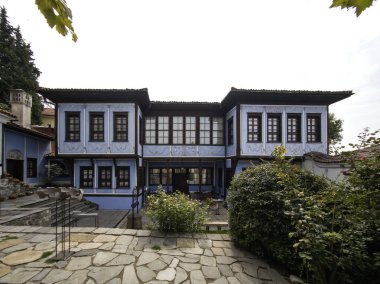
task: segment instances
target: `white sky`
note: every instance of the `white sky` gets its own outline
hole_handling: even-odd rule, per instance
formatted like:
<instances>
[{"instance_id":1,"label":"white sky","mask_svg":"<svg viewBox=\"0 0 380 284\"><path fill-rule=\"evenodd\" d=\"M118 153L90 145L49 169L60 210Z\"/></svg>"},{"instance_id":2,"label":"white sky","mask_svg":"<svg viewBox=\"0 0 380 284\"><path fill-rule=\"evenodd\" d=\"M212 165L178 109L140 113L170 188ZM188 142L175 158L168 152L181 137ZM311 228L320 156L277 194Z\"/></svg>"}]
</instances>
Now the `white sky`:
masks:
<instances>
[{"instance_id":1,"label":"white sky","mask_svg":"<svg viewBox=\"0 0 380 284\"><path fill-rule=\"evenodd\" d=\"M374 130L379 128L380 92L380 5L378 1L358 18L350 11L329 8L330 0L168 0L67 0L72 11L75 30L79 38L77 43L72 42L70 36L64 38L49 27L32 0L0 0L0 5L6 6L10 23L14 26L20 25L23 37L31 44L37 67L42 71L40 86L54 88L148 88L151 100L210 101L220 102L232 87L255 89L354 90L355 95L330 107L331 111L344 120L344 143L355 141L358 133L367 126Z\"/></svg>"}]
</instances>

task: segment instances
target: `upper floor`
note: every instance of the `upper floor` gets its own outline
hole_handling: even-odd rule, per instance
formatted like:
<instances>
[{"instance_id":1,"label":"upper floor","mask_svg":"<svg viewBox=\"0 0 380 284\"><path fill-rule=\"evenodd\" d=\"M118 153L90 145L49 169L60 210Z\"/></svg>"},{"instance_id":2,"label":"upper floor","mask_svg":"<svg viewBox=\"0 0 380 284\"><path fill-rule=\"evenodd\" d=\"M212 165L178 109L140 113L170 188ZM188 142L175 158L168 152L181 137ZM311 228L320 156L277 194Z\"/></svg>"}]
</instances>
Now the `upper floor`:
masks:
<instances>
[{"instance_id":1,"label":"upper floor","mask_svg":"<svg viewBox=\"0 0 380 284\"><path fill-rule=\"evenodd\" d=\"M327 135L328 106L352 95L351 91L332 92L314 91L288 91L242 90L233 88L221 103L197 102L158 102L150 101L147 90L97 90L41 89L40 93L56 104L57 153L61 155L99 155L132 156L148 158L197 157L227 158L236 157L269 156L275 147L282 144L288 149L288 154L294 156L302 156L305 152L316 151L327 153L328 147Z\"/></svg>"}]
</instances>

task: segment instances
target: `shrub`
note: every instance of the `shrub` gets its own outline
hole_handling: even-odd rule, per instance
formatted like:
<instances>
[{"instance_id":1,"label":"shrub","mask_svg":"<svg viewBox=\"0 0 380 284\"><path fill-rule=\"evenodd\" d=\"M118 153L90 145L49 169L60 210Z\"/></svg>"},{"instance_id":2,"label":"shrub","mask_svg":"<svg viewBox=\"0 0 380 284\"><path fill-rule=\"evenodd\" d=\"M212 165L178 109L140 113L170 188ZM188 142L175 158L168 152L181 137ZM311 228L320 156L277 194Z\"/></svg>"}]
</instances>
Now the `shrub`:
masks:
<instances>
[{"instance_id":1,"label":"shrub","mask_svg":"<svg viewBox=\"0 0 380 284\"><path fill-rule=\"evenodd\" d=\"M148 208L146 213L149 218L150 216L154 229L167 232L195 232L200 230L206 219L208 207L207 205L203 205L199 202L195 200L191 200L188 196L181 193L166 194L161 187L157 190L157 193L148 197Z\"/></svg>"}]
</instances>

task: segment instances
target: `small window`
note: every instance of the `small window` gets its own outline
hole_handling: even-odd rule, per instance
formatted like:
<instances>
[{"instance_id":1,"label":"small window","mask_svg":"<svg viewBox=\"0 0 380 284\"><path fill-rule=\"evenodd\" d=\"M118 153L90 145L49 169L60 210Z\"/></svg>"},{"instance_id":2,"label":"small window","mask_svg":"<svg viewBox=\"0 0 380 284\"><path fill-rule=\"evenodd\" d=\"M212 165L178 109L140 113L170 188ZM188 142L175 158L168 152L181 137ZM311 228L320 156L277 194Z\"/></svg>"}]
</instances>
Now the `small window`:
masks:
<instances>
[{"instance_id":1,"label":"small window","mask_svg":"<svg viewBox=\"0 0 380 284\"><path fill-rule=\"evenodd\" d=\"M156 142L156 117L146 117L145 122L145 143L148 144L155 144Z\"/></svg>"},{"instance_id":2,"label":"small window","mask_svg":"<svg viewBox=\"0 0 380 284\"><path fill-rule=\"evenodd\" d=\"M93 188L93 178L94 176L92 167L80 167L80 186L83 188Z\"/></svg>"},{"instance_id":3,"label":"small window","mask_svg":"<svg viewBox=\"0 0 380 284\"><path fill-rule=\"evenodd\" d=\"M33 178L37 177L37 159L35 158L27 158L27 177L29 178Z\"/></svg>"},{"instance_id":4,"label":"small window","mask_svg":"<svg viewBox=\"0 0 380 284\"><path fill-rule=\"evenodd\" d=\"M172 134L173 144L183 144L183 117L179 116L174 116L172 119Z\"/></svg>"},{"instance_id":5,"label":"small window","mask_svg":"<svg viewBox=\"0 0 380 284\"><path fill-rule=\"evenodd\" d=\"M307 142L321 142L321 118L320 114L308 114L307 117Z\"/></svg>"},{"instance_id":6,"label":"small window","mask_svg":"<svg viewBox=\"0 0 380 284\"><path fill-rule=\"evenodd\" d=\"M212 130L212 144L215 145L223 145L223 135L224 131L223 126L223 118L218 117L214 117L213 119Z\"/></svg>"},{"instance_id":7,"label":"small window","mask_svg":"<svg viewBox=\"0 0 380 284\"><path fill-rule=\"evenodd\" d=\"M213 183L212 168L202 168L201 171L201 184L204 185L212 185Z\"/></svg>"},{"instance_id":8,"label":"small window","mask_svg":"<svg viewBox=\"0 0 380 284\"><path fill-rule=\"evenodd\" d=\"M228 145L233 145L234 141L233 142L234 138L233 135L234 137L233 121L233 117L232 117L228 120L227 124L228 130L228 134L227 138L228 142Z\"/></svg>"},{"instance_id":9,"label":"small window","mask_svg":"<svg viewBox=\"0 0 380 284\"><path fill-rule=\"evenodd\" d=\"M301 142L301 115L299 114L288 114L287 121L287 141L290 142Z\"/></svg>"},{"instance_id":10,"label":"small window","mask_svg":"<svg viewBox=\"0 0 380 284\"><path fill-rule=\"evenodd\" d=\"M262 142L262 115L260 114L249 114L248 117L248 142Z\"/></svg>"},{"instance_id":11,"label":"small window","mask_svg":"<svg viewBox=\"0 0 380 284\"><path fill-rule=\"evenodd\" d=\"M142 124L143 126L142 121L142 117L139 117L139 144L143 144L143 130L142 126L143 128Z\"/></svg>"},{"instance_id":12,"label":"small window","mask_svg":"<svg viewBox=\"0 0 380 284\"><path fill-rule=\"evenodd\" d=\"M161 184L164 185L171 185L172 183L172 170L171 168L167 169L168 168L162 168L161 171Z\"/></svg>"},{"instance_id":13,"label":"small window","mask_svg":"<svg viewBox=\"0 0 380 284\"><path fill-rule=\"evenodd\" d=\"M126 112L122 113L114 113L114 141L128 141L128 113Z\"/></svg>"},{"instance_id":14,"label":"small window","mask_svg":"<svg viewBox=\"0 0 380 284\"><path fill-rule=\"evenodd\" d=\"M160 180L160 174L161 172L159 168L150 168L149 171L149 185L160 185L161 181Z\"/></svg>"},{"instance_id":15,"label":"small window","mask_svg":"<svg viewBox=\"0 0 380 284\"><path fill-rule=\"evenodd\" d=\"M210 136L211 125L211 121L210 117L200 117L199 120L199 144L204 144L209 145L211 137Z\"/></svg>"},{"instance_id":16,"label":"small window","mask_svg":"<svg viewBox=\"0 0 380 284\"><path fill-rule=\"evenodd\" d=\"M80 112L66 112L66 138L65 136L66 141L80 141Z\"/></svg>"},{"instance_id":17,"label":"small window","mask_svg":"<svg viewBox=\"0 0 380 284\"><path fill-rule=\"evenodd\" d=\"M188 175L188 184L191 185L198 185L199 183L199 168L189 168Z\"/></svg>"},{"instance_id":18,"label":"small window","mask_svg":"<svg viewBox=\"0 0 380 284\"><path fill-rule=\"evenodd\" d=\"M268 132L267 135L268 142L281 142L281 114L268 114L267 131Z\"/></svg>"},{"instance_id":19,"label":"small window","mask_svg":"<svg viewBox=\"0 0 380 284\"><path fill-rule=\"evenodd\" d=\"M168 144L169 142L169 117L167 116L159 116L158 119L158 144Z\"/></svg>"},{"instance_id":20,"label":"small window","mask_svg":"<svg viewBox=\"0 0 380 284\"><path fill-rule=\"evenodd\" d=\"M185 134L186 132L186 141L185 139L186 144L196 144L196 117L186 117L185 120L186 126L185 124L186 129Z\"/></svg>"},{"instance_id":21,"label":"small window","mask_svg":"<svg viewBox=\"0 0 380 284\"><path fill-rule=\"evenodd\" d=\"M116 184L117 188L130 188L130 167L117 167L116 170Z\"/></svg>"},{"instance_id":22,"label":"small window","mask_svg":"<svg viewBox=\"0 0 380 284\"><path fill-rule=\"evenodd\" d=\"M98 167L98 188L112 188L112 167Z\"/></svg>"},{"instance_id":23,"label":"small window","mask_svg":"<svg viewBox=\"0 0 380 284\"><path fill-rule=\"evenodd\" d=\"M172 183L172 169L170 168L150 168L149 171L149 185L171 185Z\"/></svg>"},{"instance_id":24,"label":"small window","mask_svg":"<svg viewBox=\"0 0 380 284\"><path fill-rule=\"evenodd\" d=\"M91 112L90 115L90 141L104 141L104 113L95 113Z\"/></svg>"}]
</instances>

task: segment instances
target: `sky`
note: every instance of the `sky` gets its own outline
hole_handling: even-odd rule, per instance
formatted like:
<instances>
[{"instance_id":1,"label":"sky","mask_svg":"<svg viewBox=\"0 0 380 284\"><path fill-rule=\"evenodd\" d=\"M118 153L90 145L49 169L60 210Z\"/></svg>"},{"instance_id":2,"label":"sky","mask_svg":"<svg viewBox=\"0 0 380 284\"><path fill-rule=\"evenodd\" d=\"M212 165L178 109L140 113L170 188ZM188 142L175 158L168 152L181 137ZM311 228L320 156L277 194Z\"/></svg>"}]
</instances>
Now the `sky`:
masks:
<instances>
[{"instance_id":1,"label":"sky","mask_svg":"<svg viewBox=\"0 0 380 284\"><path fill-rule=\"evenodd\" d=\"M241 0L66 0L72 11L74 28L79 38L75 44L69 36L63 37L49 27L32 0L0 0L0 6L6 6L10 23L14 26L20 26L23 37L31 43L36 65L42 73L39 79L40 86L54 88L148 88L151 100L178 101L199 101L220 102L227 94L231 87L251 89L300 90L352 90L355 94L348 99L331 105L329 110L344 121L343 144L357 141L356 137L366 126L373 130L380 129L380 30L379 26L380 12L379 0L357 19L353 10L330 9L331 1L323 0L273 0L269 1Z\"/></svg>"}]
</instances>

